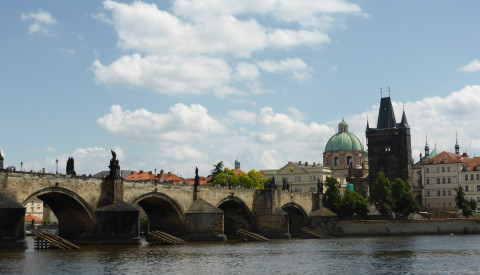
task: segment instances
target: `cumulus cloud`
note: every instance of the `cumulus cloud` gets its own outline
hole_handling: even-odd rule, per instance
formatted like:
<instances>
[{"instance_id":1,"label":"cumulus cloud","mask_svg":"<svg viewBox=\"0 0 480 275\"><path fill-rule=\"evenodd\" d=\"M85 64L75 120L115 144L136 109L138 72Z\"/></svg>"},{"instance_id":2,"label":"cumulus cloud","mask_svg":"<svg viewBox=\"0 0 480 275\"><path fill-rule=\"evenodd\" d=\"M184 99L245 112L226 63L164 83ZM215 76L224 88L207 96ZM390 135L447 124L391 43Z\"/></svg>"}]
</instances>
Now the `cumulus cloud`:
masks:
<instances>
[{"instance_id":1,"label":"cumulus cloud","mask_svg":"<svg viewBox=\"0 0 480 275\"><path fill-rule=\"evenodd\" d=\"M459 69L459 70L467 72L473 72L480 71L480 61L479 61L476 59L475 59L468 64L460 68Z\"/></svg>"},{"instance_id":2,"label":"cumulus cloud","mask_svg":"<svg viewBox=\"0 0 480 275\"><path fill-rule=\"evenodd\" d=\"M22 14L21 16L22 20L33 20L33 23L29 26L29 30L28 33L31 34L37 33L37 32L46 34L50 34L50 30L49 32L48 27L50 25L57 24L57 20L49 13L41 9L40 9L36 12L31 12L26 14Z\"/></svg>"},{"instance_id":3,"label":"cumulus cloud","mask_svg":"<svg viewBox=\"0 0 480 275\"><path fill-rule=\"evenodd\" d=\"M297 80L302 81L310 78L311 77L310 73L311 69L302 59L296 58L290 58L288 59L282 60L279 62L271 60L262 61L257 63L258 67L265 71L272 73L291 73L293 78Z\"/></svg>"},{"instance_id":4,"label":"cumulus cloud","mask_svg":"<svg viewBox=\"0 0 480 275\"><path fill-rule=\"evenodd\" d=\"M228 94L260 94L269 90L261 88L261 75L255 62L248 62L252 54L273 48L282 51L297 47L307 47L315 49L331 41L327 32L336 20L336 15L363 15L359 6L342 0L302 1L302 5L295 5L286 0L270 1L212 1L193 1L179 0L173 1L169 11L159 9L156 5L138 1L128 4L108 0L103 2L104 13L96 15L98 19L111 25L118 35L118 47L127 53L110 64L104 64L99 60L95 60L92 66L97 83L112 87L128 84L133 87L144 87L166 94L211 94L222 97ZM301 81L310 78L311 68L299 58L284 59L275 57L270 62L275 63L278 68L268 72L275 73L291 73L294 79ZM265 22L264 18L271 18Z\"/></svg>"},{"instance_id":5,"label":"cumulus cloud","mask_svg":"<svg viewBox=\"0 0 480 275\"><path fill-rule=\"evenodd\" d=\"M213 134L221 134L226 132L226 128L216 119L212 117L208 114L207 109L200 105L194 104L188 106L180 103L169 108L169 113L159 114L153 113L145 109L141 109L133 111L128 110L123 111L120 105L116 105L112 106L109 114L97 120L97 125L107 130L113 134L133 141L139 143L152 145L161 143L168 144L182 142L186 142L191 139L201 139Z\"/></svg>"}]
</instances>

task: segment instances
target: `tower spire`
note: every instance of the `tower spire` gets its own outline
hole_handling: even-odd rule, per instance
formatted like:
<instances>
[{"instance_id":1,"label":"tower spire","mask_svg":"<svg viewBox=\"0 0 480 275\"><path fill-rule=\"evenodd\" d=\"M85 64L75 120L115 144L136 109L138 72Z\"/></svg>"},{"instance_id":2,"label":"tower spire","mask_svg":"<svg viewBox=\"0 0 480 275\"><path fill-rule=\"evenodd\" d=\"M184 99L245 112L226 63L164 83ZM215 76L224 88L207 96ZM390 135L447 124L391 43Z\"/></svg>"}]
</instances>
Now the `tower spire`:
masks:
<instances>
[{"instance_id":1,"label":"tower spire","mask_svg":"<svg viewBox=\"0 0 480 275\"><path fill-rule=\"evenodd\" d=\"M429 150L428 141L428 137L426 133L426 144L424 149L425 151L425 157L426 159L429 155Z\"/></svg>"},{"instance_id":2,"label":"tower spire","mask_svg":"<svg viewBox=\"0 0 480 275\"><path fill-rule=\"evenodd\" d=\"M458 133L456 129L456 137L455 152L458 156L460 152L460 147L458 143Z\"/></svg>"}]
</instances>

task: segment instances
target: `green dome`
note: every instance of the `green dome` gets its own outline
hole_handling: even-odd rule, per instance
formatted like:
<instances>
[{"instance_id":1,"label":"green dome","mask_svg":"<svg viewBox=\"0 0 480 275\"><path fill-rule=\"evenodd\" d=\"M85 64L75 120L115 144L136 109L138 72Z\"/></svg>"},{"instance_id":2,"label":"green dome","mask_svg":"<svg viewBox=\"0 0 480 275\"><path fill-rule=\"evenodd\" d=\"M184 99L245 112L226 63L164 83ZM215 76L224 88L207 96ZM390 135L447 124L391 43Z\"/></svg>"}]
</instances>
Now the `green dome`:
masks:
<instances>
[{"instance_id":1,"label":"green dome","mask_svg":"<svg viewBox=\"0 0 480 275\"><path fill-rule=\"evenodd\" d=\"M330 138L325 147L325 152L348 151L364 151L364 147L363 146L359 139L353 134L348 132L339 132Z\"/></svg>"}]
</instances>

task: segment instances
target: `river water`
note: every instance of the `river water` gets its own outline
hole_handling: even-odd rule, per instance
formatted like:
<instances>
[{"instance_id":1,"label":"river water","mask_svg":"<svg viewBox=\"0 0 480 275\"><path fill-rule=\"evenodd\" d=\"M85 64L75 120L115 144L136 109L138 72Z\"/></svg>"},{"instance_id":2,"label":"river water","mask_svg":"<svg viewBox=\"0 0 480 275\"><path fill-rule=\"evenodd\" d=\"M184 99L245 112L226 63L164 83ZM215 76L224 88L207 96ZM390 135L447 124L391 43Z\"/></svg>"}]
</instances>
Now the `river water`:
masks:
<instances>
[{"instance_id":1,"label":"river water","mask_svg":"<svg viewBox=\"0 0 480 275\"><path fill-rule=\"evenodd\" d=\"M0 274L197 274L276 274L417 274L480 274L480 235L453 235L447 236L363 237L359 238L311 239L276 240L263 243L255 242L207 243L178 246L155 246L144 243L140 246L82 246L82 250L68 251L53 249L40 251L33 249L33 239L28 238L29 248L25 250L0 250Z\"/></svg>"}]
</instances>

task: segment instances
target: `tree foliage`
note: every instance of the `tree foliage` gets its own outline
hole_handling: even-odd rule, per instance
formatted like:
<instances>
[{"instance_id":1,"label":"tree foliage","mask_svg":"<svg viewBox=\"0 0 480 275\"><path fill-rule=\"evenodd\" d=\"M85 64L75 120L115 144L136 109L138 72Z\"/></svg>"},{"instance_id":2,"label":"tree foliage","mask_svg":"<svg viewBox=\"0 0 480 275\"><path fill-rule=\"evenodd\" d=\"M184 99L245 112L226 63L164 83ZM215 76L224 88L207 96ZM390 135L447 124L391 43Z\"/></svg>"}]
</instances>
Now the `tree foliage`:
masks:
<instances>
[{"instance_id":1,"label":"tree foliage","mask_svg":"<svg viewBox=\"0 0 480 275\"><path fill-rule=\"evenodd\" d=\"M350 219L361 219L366 217L368 212L368 204L366 199L359 194L354 191L349 190L345 190L344 196L342 197L342 201L339 213L338 214L341 218Z\"/></svg>"},{"instance_id":2,"label":"tree foliage","mask_svg":"<svg viewBox=\"0 0 480 275\"><path fill-rule=\"evenodd\" d=\"M341 206L342 200L341 196L340 191L341 186L337 179L333 177L327 177L326 180L325 187L326 185L325 198L326 196L325 202L325 206L331 210L332 211L338 214L339 211Z\"/></svg>"},{"instance_id":3,"label":"tree foliage","mask_svg":"<svg viewBox=\"0 0 480 275\"><path fill-rule=\"evenodd\" d=\"M326 185L325 198L326 196L325 206L337 214L340 218L347 219L354 219L363 218L367 216L368 210L368 205L366 200L362 196L355 192L347 189L342 197L340 190L341 186L337 179L333 177L327 177L325 185Z\"/></svg>"},{"instance_id":4,"label":"tree foliage","mask_svg":"<svg viewBox=\"0 0 480 275\"><path fill-rule=\"evenodd\" d=\"M386 178L383 172L379 172L377 180L373 184L370 193L369 201L372 203L383 216L389 219L395 218L400 219L407 219L409 215L419 209L418 203L415 201L411 187L408 181L405 182L398 178L392 183Z\"/></svg>"},{"instance_id":5,"label":"tree foliage","mask_svg":"<svg viewBox=\"0 0 480 275\"><path fill-rule=\"evenodd\" d=\"M223 161L221 161L215 165L213 165L214 167L215 168L211 170L210 175L208 175L208 178L210 178L209 182L214 182L218 174L222 173L223 165Z\"/></svg>"},{"instance_id":6,"label":"tree foliage","mask_svg":"<svg viewBox=\"0 0 480 275\"><path fill-rule=\"evenodd\" d=\"M234 169L225 168L221 173L217 174L213 183L214 185L225 186L231 186L232 188L239 187L247 188L251 188L259 190L264 188L264 180L260 174L254 170L252 170L247 173L242 173L239 175L236 174ZM227 180L227 174L228 176L228 183Z\"/></svg>"},{"instance_id":7,"label":"tree foliage","mask_svg":"<svg viewBox=\"0 0 480 275\"><path fill-rule=\"evenodd\" d=\"M465 194L462 187L459 187L454 189L456 192L455 201L458 208L462 210L462 215L467 218L473 215L473 211L478 208L477 207L477 201L475 201L472 197L469 201L465 198Z\"/></svg>"}]
</instances>

